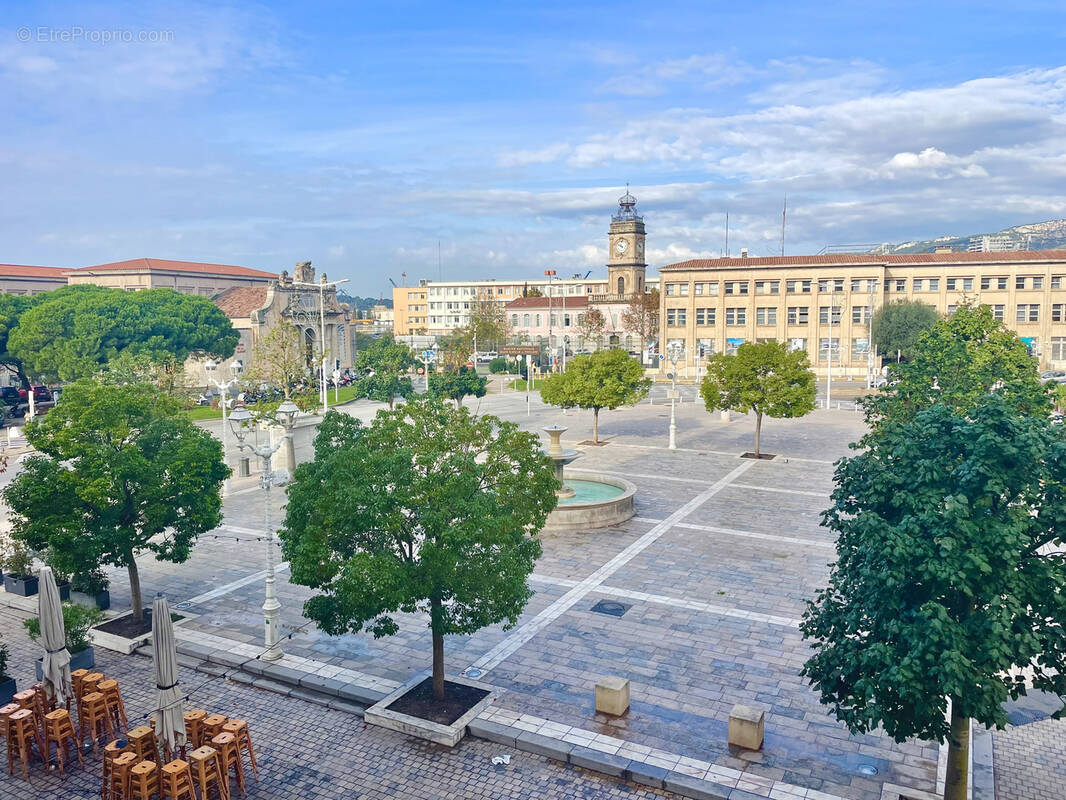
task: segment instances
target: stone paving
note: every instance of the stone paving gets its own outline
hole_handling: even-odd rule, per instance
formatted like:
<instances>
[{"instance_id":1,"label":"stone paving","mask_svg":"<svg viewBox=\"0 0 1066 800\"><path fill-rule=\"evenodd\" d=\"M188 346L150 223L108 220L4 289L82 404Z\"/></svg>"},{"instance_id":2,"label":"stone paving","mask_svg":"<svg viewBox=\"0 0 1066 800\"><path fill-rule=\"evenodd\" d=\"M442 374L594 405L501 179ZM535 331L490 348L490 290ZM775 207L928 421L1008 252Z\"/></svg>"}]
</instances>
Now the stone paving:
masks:
<instances>
[{"instance_id":1,"label":"stone paving","mask_svg":"<svg viewBox=\"0 0 1066 800\"><path fill-rule=\"evenodd\" d=\"M553 726L571 736L601 736L614 748L644 749L705 765L758 796L826 796L878 800L886 783L936 790L938 746L919 742L897 744L882 735L852 736L829 716L797 673L809 652L796 629L806 601L824 580L835 551L819 520L832 486L833 463L863 431L859 414L817 411L801 421L767 420L763 428L763 449L780 455L772 462L739 459L752 445L753 420L737 414L727 424L692 401L678 405L678 451L665 450L669 410L658 402L600 414L600 433L608 446L579 448L587 454L572 467L616 473L638 484L637 517L619 528L595 532L548 535L531 584L536 593L514 630L486 629L472 636L447 638L446 665L505 689L494 712ZM197 544L191 559L182 566L141 561L146 596L163 590L174 603L192 600L178 636L220 637L250 651L262 641L262 604L263 506L253 479L234 480L235 493L226 500L226 525ZM363 635L328 637L307 626L300 608L311 592L288 583L282 571L278 583L288 653L393 686L429 666L428 632L422 616L403 617L399 635L379 640ZM491 395L468 406L509 418L534 431L553 422L571 427L563 441L570 446L591 436L591 414L545 408L534 398L527 417L524 394ZM737 701L766 710L766 744L760 754L741 753L725 744L728 711ZM594 713L593 684L605 674L623 675L632 681L632 710L619 720ZM590 610L602 598L630 605L623 617L604 616ZM117 607L128 606L125 575L115 575L111 593ZM364 418L376 410L368 403L345 408ZM283 498L277 497L273 520L281 520Z\"/></svg>"},{"instance_id":2,"label":"stone paving","mask_svg":"<svg viewBox=\"0 0 1066 800\"><path fill-rule=\"evenodd\" d=\"M1066 724L1059 720L1048 719L1008 729L994 735L994 769L996 797L1000 800L1066 800Z\"/></svg>"}]
</instances>

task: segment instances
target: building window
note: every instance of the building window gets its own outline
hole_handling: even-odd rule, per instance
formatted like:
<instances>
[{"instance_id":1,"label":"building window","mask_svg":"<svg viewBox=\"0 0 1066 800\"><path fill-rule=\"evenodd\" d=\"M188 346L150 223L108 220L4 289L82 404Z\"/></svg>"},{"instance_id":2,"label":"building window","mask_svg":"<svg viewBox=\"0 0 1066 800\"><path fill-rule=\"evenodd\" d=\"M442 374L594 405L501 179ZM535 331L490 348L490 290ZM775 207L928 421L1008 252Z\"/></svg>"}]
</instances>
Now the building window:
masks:
<instances>
[{"instance_id":1,"label":"building window","mask_svg":"<svg viewBox=\"0 0 1066 800\"><path fill-rule=\"evenodd\" d=\"M851 292L858 292L862 291L871 292L875 291L877 286L877 279L851 279Z\"/></svg>"},{"instance_id":2,"label":"building window","mask_svg":"<svg viewBox=\"0 0 1066 800\"><path fill-rule=\"evenodd\" d=\"M861 361L867 359L870 350L868 338L859 337L859 338L852 338L851 361Z\"/></svg>"},{"instance_id":3,"label":"building window","mask_svg":"<svg viewBox=\"0 0 1066 800\"><path fill-rule=\"evenodd\" d=\"M1060 361L1066 360L1066 337L1052 337L1050 342L1051 346L1051 360Z\"/></svg>"},{"instance_id":4,"label":"building window","mask_svg":"<svg viewBox=\"0 0 1066 800\"><path fill-rule=\"evenodd\" d=\"M716 343L714 339L706 338L697 339L697 351L699 359L706 359L715 354Z\"/></svg>"},{"instance_id":5,"label":"building window","mask_svg":"<svg viewBox=\"0 0 1066 800\"><path fill-rule=\"evenodd\" d=\"M1008 281L1007 277L982 277L980 285L982 290L1006 290Z\"/></svg>"},{"instance_id":6,"label":"building window","mask_svg":"<svg viewBox=\"0 0 1066 800\"><path fill-rule=\"evenodd\" d=\"M822 338L819 340L818 361L822 362L827 360L830 354L834 362L839 362L839 338L833 337L832 339L828 338Z\"/></svg>"},{"instance_id":7,"label":"building window","mask_svg":"<svg viewBox=\"0 0 1066 800\"><path fill-rule=\"evenodd\" d=\"M746 307L731 307L726 309L726 314L725 321L726 325L742 325L746 324Z\"/></svg>"},{"instance_id":8,"label":"building window","mask_svg":"<svg viewBox=\"0 0 1066 800\"><path fill-rule=\"evenodd\" d=\"M1064 304L1052 304L1051 309L1051 322L1062 322L1063 318Z\"/></svg>"},{"instance_id":9,"label":"building window","mask_svg":"<svg viewBox=\"0 0 1066 800\"><path fill-rule=\"evenodd\" d=\"M758 307L756 315L756 321L758 325L776 325L777 321L777 307Z\"/></svg>"},{"instance_id":10,"label":"building window","mask_svg":"<svg viewBox=\"0 0 1066 800\"><path fill-rule=\"evenodd\" d=\"M686 325L687 310L683 308L669 308L667 311L667 325L673 327Z\"/></svg>"},{"instance_id":11,"label":"building window","mask_svg":"<svg viewBox=\"0 0 1066 800\"><path fill-rule=\"evenodd\" d=\"M958 306L954 304L949 304L947 307L947 315L951 316L958 310Z\"/></svg>"},{"instance_id":12,"label":"building window","mask_svg":"<svg viewBox=\"0 0 1066 800\"><path fill-rule=\"evenodd\" d=\"M919 292L924 291L924 280L919 278L913 279L913 292Z\"/></svg>"},{"instance_id":13,"label":"building window","mask_svg":"<svg viewBox=\"0 0 1066 800\"><path fill-rule=\"evenodd\" d=\"M712 326L716 324L716 309L711 307L703 307L699 308L696 308L696 326Z\"/></svg>"},{"instance_id":14,"label":"building window","mask_svg":"<svg viewBox=\"0 0 1066 800\"><path fill-rule=\"evenodd\" d=\"M1034 276L1032 279L1032 290L1041 290L1043 287L1043 276Z\"/></svg>"},{"instance_id":15,"label":"building window","mask_svg":"<svg viewBox=\"0 0 1066 800\"><path fill-rule=\"evenodd\" d=\"M1026 285L1026 277L1022 276L1018 276L1015 283L1016 289L1025 289Z\"/></svg>"},{"instance_id":16,"label":"building window","mask_svg":"<svg viewBox=\"0 0 1066 800\"><path fill-rule=\"evenodd\" d=\"M819 279L818 284L819 292L842 292L844 289L844 279Z\"/></svg>"},{"instance_id":17,"label":"building window","mask_svg":"<svg viewBox=\"0 0 1066 800\"><path fill-rule=\"evenodd\" d=\"M823 324L828 324L830 320L830 306L821 306L819 309L819 321ZM832 324L839 324L841 319L841 309L837 306L832 306Z\"/></svg>"},{"instance_id":18,"label":"building window","mask_svg":"<svg viewBox=\"0 0 1066 800\"><path fill-rule=\"evenodd\" d=\"M517 327L518 325L518 319L519 319L517 314L512 314L511 317L511 323L512 327Z\"/></svg>"},{"instance_id":19,"label":"building window","mask_svg":"<svg viewBox=\"0 0 1066 800\"><path fill-rule=\"evenodd\" d=\"M973 287L973 277L952 277L946 279L947 283L946 287L948 291L972 291Z\"/></svg>"},{"instance_id":20,"label":"building window","mask_svg":"<svg viewBox=\"0 0 1066 800\"><path fill-rule=\"evenodd\" d=\"M756 281L755 286L755 293L765 295L777 295L780 291L780 282L776 280L772 281Z\"/></svg>"},{"instance_id":21,"label":"building window","mask_svg":"<svg viewBox=\"0 0 1066 800\"><path fill-rule=\"evenodd\" d=\"M740 338L727 338L726 340L725 355L735 355L740 347L744 342L744 340Z\"/></svg>"},{"instance_id":22,"label":"building window","mask_svg":"<svg viewBox=\"0 0 1066 800\"><path fill-rule=\"evenodd\" d=\"M992 307L994 319L1000 321L1004 321L1005 317L1005 304L997 304Z\"/></svg>"},{"instance_id":23,"label":"building window","mask_svg":"<svg viewBox=\"0 0 1066 800\"><path fill-rule=\"evenodd\" d=\"M802 293L810 293L812 288L812 280L788 280L786 283L786 290L789 294Z\"/></svg>"},{"instance_id":24,"label":"building window","mask_svg":"<svg viewBox=\"0 0 1066 800\"><path fill-rule=\"evenodd\" d=\"M1016 311L1016 321L1034 323L1039 321L1039 304L1018 304Z\"/></svg>"},{"instance_id":25,"label":"building window","mask_svg":"<svg viewBox=\"0 0 1066 800\"><path fill-rule=\"evenodd\" d=\"M930 278L928 281L928 290L932 292L935 291L939 291L939 278Z\"/></svg>"},{"instance_id":26,"label":"building window","mask_svg":"<svg viewBox=\"0 0 1066 800\"><path fill-rule=\"evenodd\" d=\"M792 337L788 339L788 350L791 352L799 350L806 351L807 349L807 338L802 338Z\"/></svg>"},{"instance_id":27,"label":"building window","mask_svg":"<svg viewBox=\"0 0 1066 800\"><path fill-rule=\"evenodd\" d=\"M869 306L852 306L852 322L863 324L867 322L870 316L870 311Z\"/></svg>"},{"instance_id":28,"label":"building window","mask_svg":"<svg viewBox=\"0 0 1066 800\"><path fill-rule=\"evenodd\" d=\"M740 282L725 282L725 295L747 295L749 292L749 285L747 281Z\"/></svg>"},{"instance_id":29,"label":"building window","mask_svg":"<svg viewBox=\"0 0 1066 800\"><path fill-rule=\"evenodd\" d=\"M535 318L535 323L536 327L540 328L542 323L541 320L541 315L536 313Z\"/></svg>"},{"instance_id":30,"label":"building window","mask_svg":"<svg viewBox=\"0 0 1066 800\"><path fill-rule=\"evenodd\" d=\"M1054 290L1063 288L1063 276L1051 276L1050 288Z\"/></svg>"},{"instance_id":31,"label":"building window","mask_svg":"<svg viewBox=\"0 0 1066 800\"><path fill-rule=\"evenodd\" d=\"M531 321L531 315L527 313L523 315L523 326L527 328L530 327Z\"/></svg>"},{"instance_id":32,"label":"building window","mask_svg":"<svg viewBox=\"0 0 1066 800\"><path fill-rule=\"evenodd\" d=\"M676 296L678 293L678 288L679 284L671 283L667 283L665 286L665 292L666 296Z\"/></svg>"},{"instance_id":33,"label":"building window","mask_svg":"<svg viewBox=\"0 0 1066 800\"><path fill-rule=\"evenodd\" d=\"M789 325L804 324L808 324L809 318L808 313L810 308L805 306L803 307L788 307L787 312L787 321Z\"/></svg>"}]
</instances>

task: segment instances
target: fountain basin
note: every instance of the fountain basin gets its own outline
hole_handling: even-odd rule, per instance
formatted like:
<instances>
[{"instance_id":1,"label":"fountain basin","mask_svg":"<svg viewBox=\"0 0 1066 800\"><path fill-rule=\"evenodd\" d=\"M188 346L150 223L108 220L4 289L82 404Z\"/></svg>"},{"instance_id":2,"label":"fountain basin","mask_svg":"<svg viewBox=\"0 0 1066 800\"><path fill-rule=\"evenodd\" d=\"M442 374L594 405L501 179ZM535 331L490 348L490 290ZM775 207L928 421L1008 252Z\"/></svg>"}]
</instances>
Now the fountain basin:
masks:
<instances>
[{"instance_id":1,"label":"fountain basin","mask_svg":"<svg viewBox=\"0 0 1066 800\"><path fill-rule=\"evenodd\" d=\"M626 480L609 474L587 471L566 469L565 474L566 482L575 492L575 496L561 498L556 508L549 514L544 530L550 532L579 531L610 527L622 523L635 515L634 498L637 486Z\"/></svg>"}]
</instances>

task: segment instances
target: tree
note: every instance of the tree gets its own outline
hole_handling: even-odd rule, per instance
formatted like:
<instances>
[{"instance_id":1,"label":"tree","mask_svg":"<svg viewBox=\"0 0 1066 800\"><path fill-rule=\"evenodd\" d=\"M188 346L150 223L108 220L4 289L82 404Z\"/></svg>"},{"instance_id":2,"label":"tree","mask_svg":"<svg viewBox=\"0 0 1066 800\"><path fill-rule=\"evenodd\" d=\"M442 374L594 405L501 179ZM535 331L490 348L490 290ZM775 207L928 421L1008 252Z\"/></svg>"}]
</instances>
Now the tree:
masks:
<instances>
[{"instance_id":1,"label":"tree","mask_svg":"<svg viewBox=\"0 0 1066 800\"><path fill-rule=\"evenodd\" d=\"M607 325L607 320L603 313L597 308L592 307L587 310L584 314L580 323L579 328L586 345L592 340L595 344L595 349L599 348L602 336L606 329Z\"/></svg>"},{"instance_id":2,"label":"tree","mask_svg":"<svg viewBox=\"0 0 1066 800\"><path fill-rule=\"evenodd\" d=\"M659 323L660 294L658 289L654 289L650 292L634 295L626 308L622 313L621 322L623 329L638 336L640 341L640 349L642 362L647 341L658 333Z\"/></svg>"},{"instance_id":3,"label":"tree","mask_svg":"<svg viewBox=\"0 0 1066 800\"><path fill-rule=\"evenodd\" d=\"M579 407L594 410L593 441L598 443L598 412L604 408L611 409L636 403L645 397L652 382L644 377L643 368L637 360L629 357L623 350L610 350L601 350L591 354L575 356L568 364L565 371L548 376L541 384L541 396L545 402L565 408Z\"/></svg>"},{"instance_id":4,"label":"tree","mask_svg":"<svg viewBox=\"0 0 1066 800\"><path fill-rule=\"evenodd\" d=\"M305 339L298 327L288 323L279 323L253 347L251 365L247 374L252 381L282 388L287 399L291 398L292 387L308 374Z\"/></svg>"},{"instance_id":5,"label":"tree","mask_svg":"<svg viewBox=\"0 0 1066 800\"><path fill-rule=\"evenodd\" d=\"M935 307L916 300L900 300L900 301L882 306L874 315L871 324L873 341L881 353L891 358L901 354L903 358L910 358L921 333L931 328L940 319Z\"/></svg>"},{"instance_id":6,"label":"tree","mask_svg":"<svg viewBox=\"0 0 1066 800\"><path fill-rule=\"evenodd\" d=\"M455 329L452 334L441 337L438 341L436 365L444 371L458 371L471 361L473 349L473 340L469 330L465 328Z\"/></svg>"},{"instance_id":7,"label":"tree","mask_svg":"<svg viewBox=\"0 0 1066 800\"><path fill-rule=\"evenodd\" d=\"M22 361L9 351L9 336L12 330L17 326L22 314L45 294L29 296L0 293L0 362L16 373L20 385L24 388L28 388L30 384L23 367Z\"/></svg>"},{"instance_id":8,"label":"tree","mask_svg":"<svg viewBox=\"0 0 1066 800\"><path fill-rule=\"evenodd\" d=\"M803 416L814 409L816 393L815 379L805 351L789 351L787 344L771 341L758 343L745 342L739 346L735 355L716 354L708 360L707 369L700 391L708 411L731 410L743 413L754 412L756 417L754 453L757 459L760 454L761 425L764 414L773 418L793 418Z\"/></svg>"},{"instance_id":9,"label":"tree","mask_svg":"<svg viewBox=\"0 0 1066 800\"><path fill-rule=\"evenodd\" d=\"M989 307L961 305L951 317L940 319L918 338L909 362L888 365L895 382L864 401L868 421L874 428L885 418L910 415L940 402L964 413L991 392L1002 395L1022 413L1047 414L1050 409L1050 389L1040 381L1036 362L1023 341L994 317Z\"/></svg>"},{"instance_id":10,"label":"tree","mask_svg":"<svg viewBox=\"0 0 1066 800\"><path fill-rule=\"evenodd\" d=\"M455 401L457 406L461 406L463 398L468 395L483 397L487 390L487 379L478 375L475 371L463 367L456 371L448 371L434 375L429 390L430 396L447 398Z\"/></svg>"},{"instance_id":11,"label":"tree","mask_svg":"<svg viewBox=\"0 0 1066 800\"><path fill-rule=\"evenodd\" d=\"M107 385L85 380L66 386L62 401L49 414L27 425L26 437L41 455L30 459L3 494L12 511L13 537L35 549L51 548L58 555L67 554L76 568L103 563L128 569L134 620L143 620L143 603L136 557L140 551L152 552L157 559L180 563L187 559L196 536L221 524L220 484L230 472L223 462L221 443L183 416L179 402L147 384Z\"/></svg>"},{"instance_id":12,"label":"tree","mask_svg":"<svg viewBox=\"0 0 1066 800\"><path fill-rule=\"evenodd\" d=\"M1026 693L1024 667L1036 689L1066 695L1066 555L1058 548L1066 522L1066 443L1061 425L1052 424L1046 415L1022 415L1004 395L987 394L965 413L940 403L906 417L889 419L868 438L864 452L838 463L832 507L824 513L824 524L837 535L837 554L827 585L809 605L800 629L818 651L802 669L836 716L855 734L881 727L898 742L913 736L949 742L946 800L966 798L967 742L970 718L989 727L1006 725L1003 702ZM951 701L950 723L945 721L947 698Z\"/></svg>"},{"instance_id":13,"label":"tree","mask_svg":"<svg viewBox=\"0 0 1066 800\"><path fill-rule=\"evenodd\" d=\"M407 373L416 362L411 349L405 344L395 341L392 336L384 336L371 343L359 352L354 368L365 376L359 385L369 399L388 403L391 410L396 394L408 398L414 391Z\"/></svg>"},{"instance_id":14,"label":"tree","mask_svg":"<svg viewBox=\"0 0 1066 800\"><path fill-rule=\"evenodd\" d=\"M135 354L126 350L105 364L96 377L102 382L113 384L150 383L162 392L174 395L186 394L184 363L177 362L172 359L157 360L157 356L145 353Z\"/></svg>"},{"instance_id":15,"label":"tree","mask_svg":"<svg viewBox=\"0 0 1066 800\"><path fill-rule=\"evenodd\" d=\"M479 347L486 349L490 344L495 350L501 341L506 341L508 334L509 328L503 306L490 299L478 298L472 304L469 321L465 329L472 342L477 342Z\"/></svg>"},{"instance_id":16,"label":"tree","mask_svg":"<svg viewBox=\"0 0 1066 800\"><path fill-rule=\"evenodd\" d=\"M9 336L9 349L30 374L68 381L96 375L105 364L124 352L149 356L156 362L183 362L192 354L224 358L232 355L239 338L225 314L208 299L167 289L156 289L132 292L90 285L65 287L46 294L23 313Z\"/></svg>"},{"instance_id":17,"label":"tree","mask_svg":"<svg viewBox=\"0 0 1066 800\"><path fill-rule=\"evenodd\" d=\"M427 614L432 640L434 697L444 698L444 635L473 633L490 624L514 625L532 593L525 582L542 550L535 537L555 503L556 482L550 460L541 452L538 436L491 416L474 417L464 408L454 408L431 398L420 398L390 412L381 411L367 429L354 420L334 421L339 415L329 412L315 441L315 459L298 467L289 493L285 527L280 533L293 581L319 591L305 603L304 613L332 636L366 629L376 638L398 632L397 612Z\"/></svg>"}]
</instances>

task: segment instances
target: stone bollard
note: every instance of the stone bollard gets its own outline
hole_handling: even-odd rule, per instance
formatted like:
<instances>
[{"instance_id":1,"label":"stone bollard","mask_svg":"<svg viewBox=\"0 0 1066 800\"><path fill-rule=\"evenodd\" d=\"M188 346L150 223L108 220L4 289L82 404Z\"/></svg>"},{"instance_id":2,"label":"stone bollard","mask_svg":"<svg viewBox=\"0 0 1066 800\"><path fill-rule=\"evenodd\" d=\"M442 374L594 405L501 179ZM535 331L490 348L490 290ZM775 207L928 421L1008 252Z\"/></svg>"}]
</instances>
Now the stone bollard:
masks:
<instances>
[{"instance_id":1,"label":"stone bollard","mask_svg":"<svg viewBox=\"0 0 1066 800\"><path fill-rule=\"evenodd\" d=\"M597 712L618 716L625 714L628 709L630 701L630 683L628 679L614 676L606 676L596 683L595 690L595 704Z\"/></svg>"},{"instance_id":2,"label":"stone bollard","mask_svg":"<svg viewBox=\"0 0 1066 800\"><path fill-rule=\"evenodd\" d=\"M720 420L726 423L730 422L730 410L722 410L720 416Z\"/></svg>"},{"instance_id":3,"label":"stone bollard","mask_svg":"<svg viewBox=\"0 0 1066 800\"><path fill-rule=\"evenodd\" d=\"M735 745L746 750L758 750L762 748L764 733L764 712L737 703L732 709L729 717L728 734L728 741L730 745Z\"/></svg>"}]
</instances>

